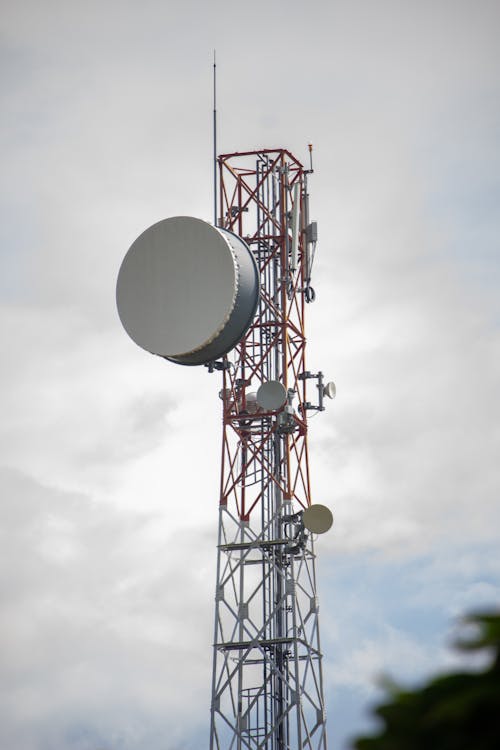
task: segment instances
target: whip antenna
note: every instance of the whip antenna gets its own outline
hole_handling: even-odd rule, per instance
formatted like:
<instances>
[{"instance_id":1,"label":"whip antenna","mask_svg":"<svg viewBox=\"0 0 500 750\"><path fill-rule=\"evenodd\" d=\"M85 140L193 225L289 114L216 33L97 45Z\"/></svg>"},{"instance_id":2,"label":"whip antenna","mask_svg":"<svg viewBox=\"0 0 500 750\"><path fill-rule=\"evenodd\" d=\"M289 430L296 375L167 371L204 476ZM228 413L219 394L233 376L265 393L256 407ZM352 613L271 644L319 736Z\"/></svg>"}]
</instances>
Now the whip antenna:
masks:
<instances>
[{"instance_id":1,"label":"whip antenna","mask_svg":"<svg viewBox=\"0 0 500 750\"><path fill-rule=\"evenodd\" d=\"M213 57L213 188L214 210L214 224L216 227L218 223L217 208L217 121L216 98L216 51L214 48Z\"/></svg>"}]
</instances>

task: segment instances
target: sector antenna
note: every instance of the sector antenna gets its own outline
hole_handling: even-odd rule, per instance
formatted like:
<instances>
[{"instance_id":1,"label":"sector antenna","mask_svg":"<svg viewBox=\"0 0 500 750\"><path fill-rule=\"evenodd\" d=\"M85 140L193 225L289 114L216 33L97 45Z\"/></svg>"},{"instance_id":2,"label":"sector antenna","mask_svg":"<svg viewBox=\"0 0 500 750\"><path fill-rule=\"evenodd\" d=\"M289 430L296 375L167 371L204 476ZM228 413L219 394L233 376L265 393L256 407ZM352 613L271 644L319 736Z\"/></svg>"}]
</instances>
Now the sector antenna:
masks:
<instances>
[{"instance_id":1,"label":"sector antenna","mask_svg":"<svg viewBox=\"0 0 500 750\"><path fill-rule=\"evenodd\" d=\"M327 739L316 569L315 537L330 530L334 517L326 506L312 502L307 440L309 415L325 409L323 397L334 398L335 384L323 382L323 373L306 370L306 308L316 297L310 281L317 237L316 223L309 220L308 171L290 151L280 148L224 154L217 157L216 226L192 217L169 217L148 228L134 241L121 264L117 285L117 306L123 326L134 342L147 351L180 365L202 365L221 379L222 435L220 495L213 512L218 511L218 525L209 750L327 750Z\"/></svg>"}]
</instances>

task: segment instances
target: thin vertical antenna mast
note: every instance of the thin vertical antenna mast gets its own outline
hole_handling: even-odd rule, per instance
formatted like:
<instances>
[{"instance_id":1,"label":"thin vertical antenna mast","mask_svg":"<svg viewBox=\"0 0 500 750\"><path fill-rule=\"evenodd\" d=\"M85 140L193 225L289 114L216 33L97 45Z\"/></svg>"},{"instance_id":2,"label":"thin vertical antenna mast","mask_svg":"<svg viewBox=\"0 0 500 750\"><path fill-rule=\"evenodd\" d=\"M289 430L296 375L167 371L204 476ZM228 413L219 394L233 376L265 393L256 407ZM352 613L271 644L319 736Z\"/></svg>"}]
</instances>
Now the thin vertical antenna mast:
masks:
<instances>
[{"instance_id":1,"label":"thin vertical antenna mast","mask_svg":"<svg viewBox=\"0 0 500 750\"><path fill-rule=\"evenodd\" d=\"M214 211L214 224L216 227L218 222L217 209L217 121L216 98L216 51L214 48L213 59L213 189Z\"/></svg>"}]
</instances>

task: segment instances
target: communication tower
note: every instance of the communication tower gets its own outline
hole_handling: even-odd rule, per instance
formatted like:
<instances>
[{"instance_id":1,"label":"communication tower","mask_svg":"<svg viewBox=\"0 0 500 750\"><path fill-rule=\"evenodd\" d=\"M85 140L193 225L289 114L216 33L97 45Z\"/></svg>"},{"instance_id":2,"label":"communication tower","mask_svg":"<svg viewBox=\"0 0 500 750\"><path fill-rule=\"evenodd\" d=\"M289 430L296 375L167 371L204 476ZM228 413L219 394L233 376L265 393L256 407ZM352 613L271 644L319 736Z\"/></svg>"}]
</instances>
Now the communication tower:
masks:
<instances>
[{"instance_id":1,"label":"communication tower","mask_svg":"<svg viewBox=\"0 0 500 750\"><path fill-rule=\"evenodd\" d=\"M316 584L314 535L329 530L333 516L325 506L311 503L307 434L309 413L324 410L324 398L336 395L334 383L324 384L323 373L306 370L305 311L314 296L310 275L317 237L316 223L309 220L308 177L310 173L289 151L279 148L221 155L217 159L219 194L216 228L195 218L177 217L154 224L133 243L121 266L117 287L117 304L122 323L133 340L148 351L183 365L201 364L222 376L222 449L217 558L210 737L210 750L326 750L325 712Z\"/></svg>"}]
</instances>

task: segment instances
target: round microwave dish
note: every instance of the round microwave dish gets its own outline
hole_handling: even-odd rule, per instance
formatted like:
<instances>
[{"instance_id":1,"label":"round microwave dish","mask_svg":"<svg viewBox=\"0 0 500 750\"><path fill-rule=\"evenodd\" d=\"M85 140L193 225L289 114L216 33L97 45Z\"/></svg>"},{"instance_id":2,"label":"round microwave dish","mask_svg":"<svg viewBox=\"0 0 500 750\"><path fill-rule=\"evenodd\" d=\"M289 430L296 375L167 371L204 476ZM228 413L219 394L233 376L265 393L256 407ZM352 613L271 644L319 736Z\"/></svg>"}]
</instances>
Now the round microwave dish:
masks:
<instances>
[{"instance_id":1,"label":"round microwave dish","mask_svg":"<svg viewBox=\"0 0 500 750\"><path fill-rule=\"evenodd\" d=\"M253 320L259 299L259 275L255 260L247 244L238 235L193 217L173 217L161 221L146 229L133 243L123 259L118 275L116 297L119 317L127 333L141 348L179 364L198 365L214 361L228 352L241 340Z\"/></svg>"}]
</instances>

